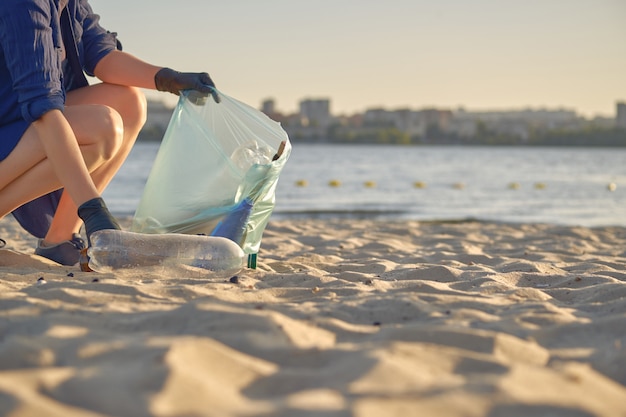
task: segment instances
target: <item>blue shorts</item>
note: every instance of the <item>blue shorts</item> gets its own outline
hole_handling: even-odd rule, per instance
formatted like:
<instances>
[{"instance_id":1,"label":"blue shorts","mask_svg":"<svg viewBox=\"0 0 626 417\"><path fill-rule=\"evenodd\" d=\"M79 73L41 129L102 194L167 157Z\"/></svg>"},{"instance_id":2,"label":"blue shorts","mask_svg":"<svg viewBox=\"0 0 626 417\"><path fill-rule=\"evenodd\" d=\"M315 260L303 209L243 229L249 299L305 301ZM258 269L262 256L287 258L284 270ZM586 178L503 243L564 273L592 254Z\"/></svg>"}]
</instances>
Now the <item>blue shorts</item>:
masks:
<instances>
[{"instance_id":1,"label":"blue shorts","mask_svg":"<svg viewBox=\"0 0 626 417\"><path fill-rule=\"evenodd\" d=\"M24 120L18 120L0 127L0 161L4 160L13 150L29 126L28 122Z\"/></svg>"}]
</instances>

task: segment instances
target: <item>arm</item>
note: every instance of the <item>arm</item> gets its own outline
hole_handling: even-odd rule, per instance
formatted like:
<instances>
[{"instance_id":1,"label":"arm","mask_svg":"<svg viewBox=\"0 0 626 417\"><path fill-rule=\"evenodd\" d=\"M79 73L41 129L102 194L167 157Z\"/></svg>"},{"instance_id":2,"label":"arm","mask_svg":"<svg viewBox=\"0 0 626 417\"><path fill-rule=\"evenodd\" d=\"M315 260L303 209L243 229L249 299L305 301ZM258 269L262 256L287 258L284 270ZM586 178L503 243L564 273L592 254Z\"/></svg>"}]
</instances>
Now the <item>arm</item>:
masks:
<instances>
[{"instance_id":1,"label":"arm","mask_svg":"<svg viewBox=\"0 0 626 417\"><path fill-rule=\"evenodd\" d=\"M116 50L112 51L100 60L95 68L94 75L104 82L114 84L132 86L149 89L156 89L155 82L155 75L162 67L151 65L128 53Z\"/></svg>"},{"instance_id":2,"label":"arm","mask_svg":"<svg viewBox=\"0 0 626 417\"><path fill-rule=\"evenodd\" d=\"M178 95L181 90L194 90L200 93L200 97L205 97L210 93L216 102L221 102L215 89L215 85L207 73L181 73L168 68L164 68L147 63L127 52L117 51L112 51L100 60L94 69L94 75L104 82L115 84L132 86L169 92Z\"/></svg>"}]
</instances>

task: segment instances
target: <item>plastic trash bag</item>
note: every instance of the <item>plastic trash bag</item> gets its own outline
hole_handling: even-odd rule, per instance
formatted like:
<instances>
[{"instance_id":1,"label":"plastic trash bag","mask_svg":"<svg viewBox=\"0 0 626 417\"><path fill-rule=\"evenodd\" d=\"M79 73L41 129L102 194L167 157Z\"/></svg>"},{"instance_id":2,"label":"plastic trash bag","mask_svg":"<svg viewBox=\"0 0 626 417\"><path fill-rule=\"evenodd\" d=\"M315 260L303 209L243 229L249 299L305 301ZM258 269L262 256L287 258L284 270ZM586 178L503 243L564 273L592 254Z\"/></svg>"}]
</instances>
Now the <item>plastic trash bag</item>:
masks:
<instances>
[{"instance_id":1,"label":"plastic trash bag","mask_svg":"<svg viewBox=\"0 0 626 417\"><path fill-rule=\"evenodd\" d=\"M255 256L260 247L262 235L275 206L275 191L279 176L291 152L291 145L287 135L280 125L258 110L220 92L221 103L217 103L210 97L198 105L190 92L183 92L174 111L153 165L133 220L131 231L145 233L169 233L202 234L227 237L239 244L246 254Z\"/></svg>"}]
</instances>

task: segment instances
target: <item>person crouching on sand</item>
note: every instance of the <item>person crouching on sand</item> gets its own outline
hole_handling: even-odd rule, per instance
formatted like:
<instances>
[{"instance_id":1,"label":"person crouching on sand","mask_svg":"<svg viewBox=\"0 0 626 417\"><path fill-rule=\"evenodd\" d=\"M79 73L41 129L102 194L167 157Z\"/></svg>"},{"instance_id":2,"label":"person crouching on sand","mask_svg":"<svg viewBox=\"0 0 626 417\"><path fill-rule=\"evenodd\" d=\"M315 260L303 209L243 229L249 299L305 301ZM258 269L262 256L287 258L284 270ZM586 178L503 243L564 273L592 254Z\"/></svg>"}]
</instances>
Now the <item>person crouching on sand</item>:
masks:
<instances>
[{"instance_id":1,"label":"person crouching on sand","mask_svg":"<svg viewBox=\"0 0 626 417\"><path fill-rule=\"evenodd\" d=\"M78 233L83 223L87 238L97 230L121 228L100 196L128 155L146 119L146 100L140 88L154 89L177 94L182 90L195 90L205 96L214 92L215 85L207 73L183 73L150 64L122 50L116 35L102 27L87 0L1 0L0 5L0 219L12 212L21 225L39 239L35 253L65 265L75 265L85 244ZM84 74L97 77L101 82L90 86Z\"/></svg>"}]
</instances>

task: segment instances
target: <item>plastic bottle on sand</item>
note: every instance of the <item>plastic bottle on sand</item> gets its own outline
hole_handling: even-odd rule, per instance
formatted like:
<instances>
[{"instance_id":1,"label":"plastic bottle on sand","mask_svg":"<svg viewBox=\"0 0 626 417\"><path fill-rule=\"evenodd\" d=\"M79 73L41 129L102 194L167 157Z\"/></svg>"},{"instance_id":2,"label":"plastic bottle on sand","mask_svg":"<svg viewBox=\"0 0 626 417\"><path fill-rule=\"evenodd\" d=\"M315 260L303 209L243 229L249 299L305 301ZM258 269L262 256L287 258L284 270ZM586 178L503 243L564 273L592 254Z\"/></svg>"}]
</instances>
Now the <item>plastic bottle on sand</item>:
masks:
<instances>
[{"instance_id":1,"label":"plastic bottle on sand","mask_svg":"<svg viewBox=\"0 0 626 417\"><path fill-rule=\"evenodd\" d=\"M226 276L233 275L240 271L245 265L246 256L240 246L227 238L210 236L178 234L147 234L116 230L102 230L93 233L90 237L91 245L87 251L89 269L99 272L108 272L124 269L141 269L145 268L155 272L179 274L183 276L192 275L201 275Z\"/></svg>"}]
</instances>

